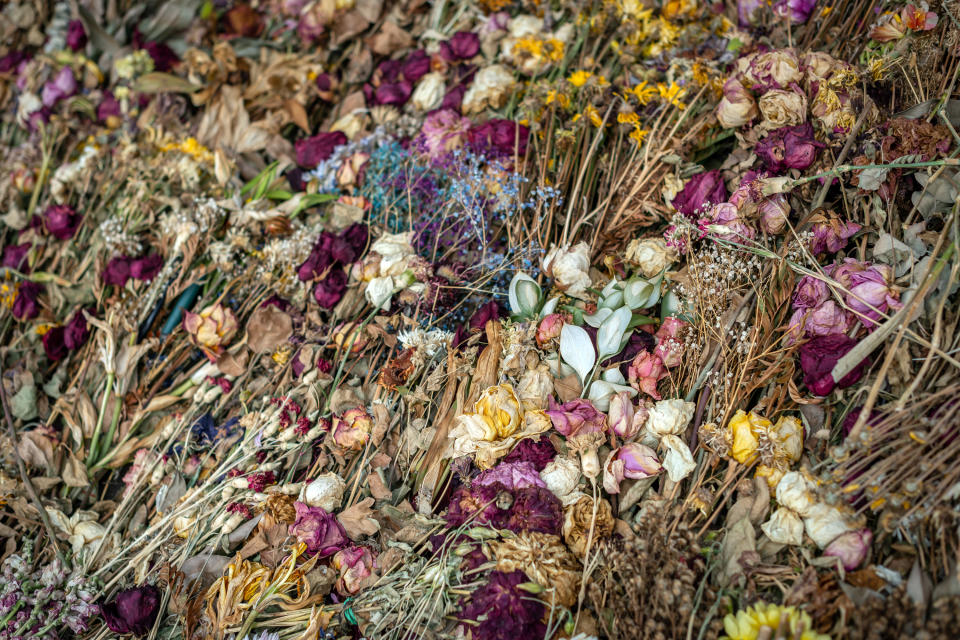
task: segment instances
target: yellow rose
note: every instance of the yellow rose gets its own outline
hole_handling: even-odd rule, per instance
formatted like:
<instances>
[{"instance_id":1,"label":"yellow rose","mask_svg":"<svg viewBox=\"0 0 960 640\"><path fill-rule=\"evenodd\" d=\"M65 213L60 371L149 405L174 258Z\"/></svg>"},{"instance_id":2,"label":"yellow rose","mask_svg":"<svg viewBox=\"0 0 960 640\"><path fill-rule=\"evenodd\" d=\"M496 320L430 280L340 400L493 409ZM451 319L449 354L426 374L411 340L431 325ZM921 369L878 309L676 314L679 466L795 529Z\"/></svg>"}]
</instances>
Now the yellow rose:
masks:
<instances>
[{"instance_id":1,"label":"yellow rose","mask_svg":"<svg viewBox=\"0 0 960 640\"><path fill-rule=\"evenodd\" d=\"M215 360L238 329L237 319L233 311L219 303L217 303L204 309L197 314L188 311L184 312L183 326L195 344L202 349L211 360Z\"/></svg>"},{"instance_id":2,"label":"yellow rose","mask_svg":"<svg viewBox=\"0 0 960 640\"><path fill-rule=\"evenodd\" d=\"M746 414L740 409L730 421L728 425L733 437L732 457L742 464L748 464L756 458L759 445L759 440L758 436L761 430L769 430L772 424L769 420L753 413Z\"/></svg>"},{"instance_id":3,"label":"yellow rose","mask_svg":"<svg viewBox=\"0 0 960 640\"><path fill-rule=\"evenodd\" d=\"M474 405L474 414L482 419L487 427L483 440L490 441L504 438L514 434L519 428L523 411L511 385L505 384L491 387L484 391Z\"/></svg>"}]
</instances>

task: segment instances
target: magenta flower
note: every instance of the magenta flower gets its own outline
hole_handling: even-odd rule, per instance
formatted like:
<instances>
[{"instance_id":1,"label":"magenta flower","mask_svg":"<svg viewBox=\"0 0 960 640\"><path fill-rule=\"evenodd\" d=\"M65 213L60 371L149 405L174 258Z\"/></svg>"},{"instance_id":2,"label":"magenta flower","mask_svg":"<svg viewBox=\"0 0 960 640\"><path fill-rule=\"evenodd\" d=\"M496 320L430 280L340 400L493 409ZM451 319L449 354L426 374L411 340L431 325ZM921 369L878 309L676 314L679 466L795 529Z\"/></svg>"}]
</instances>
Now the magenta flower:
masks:
<instances>
[{"instance_id":1,"label":"magenta flower","mask_svg":"<svg viewBox=\"0 0 960 640\"><path fill-rule=\"evenodd\" d=\"M856 569L865 559L869 551L872 540L872 531L865 528L857 531L853 531L842 534L829 544L823 552L823 556L839 558L844 568L848 571Z\"/></svg>"},{"instance_id":2,"label":"magenta flower","mask_svg":"<svg viewBox=\"0 0 960 640\"><path fill-rule=\"evenodd\" d=\"M835 364L859 342L841 333L827 335L816 337L800 346L800 361L804 376L804 383L811 392L820 396L826 396L836 388L846 388L860 380L869 364L869 358L865 358L851 371L839 381L835 381L831 374Z\"/></svg>"},{"instance_id":3,"label":"magenta flower","mask_svg":"<svg viewBox=\"0 0 960 640\"><path fill-rule=\"evenodd\" d=\"M135 28L132 43L135 50L143 49L149 54L154 63L154 70L160 72L166 72L171 70L180 60L176 53L168 45L154 41L145 41L138 28Z\"/></svg>"},{"instance_id":4,"label":"magenta flower","mask_svg":"<svg viewBox=\"0 0 960 640\"><path fill-rule=\"evenodd\" d=\"M753 239L756 234L755 230L742 218L739 209L731 203L721 203L714 206L705 222L713 227L712 231L718 237L731 242L736 242L746 239Z\"/></svg>"},{"instance_id":5,"label":"magenta flower","mask_svg":"<svg viewBox=\"0 0 960 640\"><path fill-rule=\"evenodd\" d=\"M815 139L812 125L809 121L798 125L782 127L771 132L755 145L755 154L763 160L768 170L775 175L779 175L788 169L805 169L812 165L816 158L817 150L825 146Z\"/></svg>"},{"instance_id":6,"label":"magenta flower","mask_svg":"<svg viewBox=\"0 0 960 640\"><path fill-rule=\"evenodd\" d=\"M440 55L449 62L453 62L471 59L479 53L480 45L480 39L477 33L465 31L459 31L447 42L441 43L440 48Z\"/></svg>"},{"instance_id":7,"label":"magenta flower","mask_svg":"<svg viewBox=\"0 0 960 640\"><path fill-rule=\"evenodd\" d=\"M29 251L32 247L32 243L25 243L23 244L6 246L3 250L2 259L0 266L8 268L25 273L29 273L28 258Z\"/></svg>"},{"instance_id":8,"label":"magenta flower","mask_svg":"<svg viewBox=\"0 0 960 640\"><path fill-rule=\"evenodd\" d=\"M37 316L39 312L38 296L44 291L44 285L28 281L25 281L18 286L11 311L14 316L19 320L28 320Z\"/></svg>"},{"instance_id":9,"label":"magenta flower","mask_svg":"<svg viewBox=\"0 0 960 640\"><path fill-rule=\"evenodd\" d=\"M300 167L307 169L313 169L321 162L329 158L336 148L347 143L347 136L341 131L321 132L315 136L299 140L295 144L297 163Z\"/></svg>"},{"instance_id":10,"label":"magenta flower","mask_svg":"<svg viewBox=\"0 0 960 640\"><path fill-rule=\"evenodd\" d=\"M43 225L48 233L61 240L70 239L75 233L81 224L82 216L74 211L74 209L66 205L50 205L44 214Z\"/></svg>"},{"instance_id":11,"label":"magenta flower","mask_svg":"<svg viewBox=\"0 0 960 640\"><path fill-rule=\"evenodd\" d=\"M308 553L313 554L318 554L320 558L328 557L347 546L350 542L345 530L334 515L319 507L311 507L298 501L293 504L296 512L296 520L289 528L289 534L295 536L299 542L306 544Z\"/></svg>"},{"instance_id":12,"label":"magenta flower","mask_svg":"<svg viewBox=\"0 0 960 640\"><path fill-rule=\"evenodd\" d=\"M76 79L70 67L64 66L51 81L47 82L42 89L41 96L42 102L45 107L52 107L60 100L73 96L76 92L78 87Z\"/></svg>"},{"instance_id":13,"label":"magenta flower","mask_svg":"<svg viewBox=\"0 0 960 640\"><path fill-rule=\"evenodd\" d=\"M341 269L334 269L327 276L327 277L316 284L313 291L314 298L320 306L326 309L331 309L342 299L347 287L347 274Z\"/></svg>"},{"instance_id":14,"label":"magenta flower","mask_svg":"<svg viewBox=\"0 0 960 640\"><path fill-rule=\"evenodd\" d=\"M805 323L805 331L808 336L823 336L835 333L845 333L853 327L856 318L831 299L824 302L810 311Z\"/></svg>"},{"instance_id":15,"label":"magenta flower","mask_svg":"<svg viewBox=\"0 0 960 640\"><path fill-rule=\"evenodd\" d=\"M861 229L861 225L851 222L843 222L839 220L830 220L825 222L819 222L812 225L811 229L813 236L809 246L810 252L817 256L827 253L835 253L841 250L847 245L848 239L854 235Z\"/></svg>"},{"instance_id":16,"label":"magenta flower","mask_svg":"<svg viewBox=\"0 0 960 640\"><path fill-rule=\"evenodd\" d=\"M545 316L538 325L535 338L537 343L540 348L544 348L547 344L555 344L559 338L560 332L564 324L564 319L561 314L556 313Z\"/></svg>"},{"instance_id":17,"label":"magenta flower","mask_svg":"<svg viewBox=\"0 0 960 640\"><path fill-rule=\"evenodd\" d=\"M499 483L512 490L530 487L547 487L540 477L539 471L532 462L518 461L516 462L502 462L493 468L482 472L472 483L473 486L484 486Z\"/></svg>"},{"instance_id":18,"label":"magenta flower","mask_svg":"<svg viewBox=\"0 0 960 640\"><path fill-rule=\"evenodd\" d=\"M671 203L677 211L691 219L695 219L700 211L711 205L723 202L727 199L727 190L719 170L713 170L693 176L684 186Z\"/></svg>"},{"instance_id":19,"label":"magenta flower","mask_svg":"<svg viewBox=\"0 0 960 640\"><path fill-rule=\"evenodd\" d=\"M102 274L102 278L105 284L121 287L125 286L130 277L130 270L131 258L124 256L116 256L107 263Z\"/></svg>"},{"instance_id":20,"label":"magenta flower","mask_svg":"<svg viewBox=\"0 0 960 640\"><path fill-rule=\"evenodd\" d=\"M621 391L610 399L608 414L608 425L611 431L621 438L628 439L634 437L644 425L648 416L648 411L642 404L638 407L634 407L630 394L626 391Z\"/></svg>"},{"instance_id":21,"label":"magenta flower","mask_svg":"<svg viewBox=\"0 0 960 640\"><path fill-rule=\"evenodd\" d=\"M877 322L889 309L898 309L902 307L897 290L892 286L893 274L890 265L862 262L848 258L832 272L834 279L847 289L845 300L849 307L860 314L861 319L866 327L875 328Z\"/></svg>"},{"instance_id":22,"label":"magenta flower","mask_svg":"<svg viewBox=\"0 0 960 640\"><path fill-rule=\"evenodd\" d=\"M483 331L488 321L497 320L501 317L501 310L496 301L492 300L480 306L480 308L470 317L468 325L472 331Z\"/></svg>"},{"instance_id":23,"label":"magenta flower","mask_svg":"<svg viewBox=\"0 0 960 640\"><path fill-rule=\"evenodd\" d=\"M550 407L545 412L558 432L567 437L604 431L606 416L597 410L589 400L579 398L560 405L550 396L549 403Z\"/></svg>"},{"instance_id":24,"label":"magenta flower","mask_svg":"<svg viewBox=\"0 0 960 640\"><path fill-rule=\"evenodd\" d=\"M469 627L472 640L518 640L522 638L543 638L546 632L546 627L543 621L545 610L544 605L519 586L530 581L522 571L517 570L509 573L494 571L490 572L488 583L461 600L461 611L458 618L477 622Z\"/></svg>"},{"instance_id":25,"label":"magenta flower","mask_svg":"<svg viewBox=\"0 0 960 640\"><path fill-rule=\"evenodd\" d=\"M159 254L154 253L131 261L130 270L130 275L135 279L143 281L151 281L159 272L164 262L163 257Z\"/></svg>"},{"instance_id":26,"label":"magenta flower","mask_svg":"<svg viewBox=\"0 0 960 640\"><path fill-rule=\"evenodd\" d=\"M120 102L116 99L111 91L105 90L101 101L97 108L97 119L102 123L106 123L110 117L119 118L122 114Z\"/></svg>"},{"instance_id":27,"label":"magenta flower","mask_svg":"<svg viewBox=\"0 0 960 640\"><path fill-rule=\"evenodd\" d=\"M543 470L546 465L556 457L556 451L552 443L546 438L535 440L531 438L523 438L503 460L504 463L521 462L530 462L538 472Z\"/></svg>"},{"instance_id":28,"label":"magenta flower","mask_svg":"<svg viewBox=\"0 0 960 640\"><path fill-rule=\"evenodd\" d=\"M758 205L758 212L760 215L760 225L764 232L775 235L782 234L786 226L791 209L789 202L784 194L775 194L768 198L764 198Z\"/></svg>"},{"instance_id":29,"label":"magenta flower","mask_svg":"<svg viewBox=\"0 0 960 640\"><path fill-rule=\"evenodd\" d=\"M902 10L901 15L904 24L910 29L914 31L929 31L936 27L938 23L938 17L936 13L929 10L928 2L919 2L919 5L909 4Z\"/></svg>"},{"instance_id":30,"label":"magenta flower","mask_svg":"<svg viewBox=\"0 0 960 640\"><path fill-rule=\"evenodd\" d=\"M481 125L473 128L470 133L470 143L477 152L510 157L516 155L522 158L526 153L529 136L529 127L510 120L494 118Z\"/></svg>"},{"instance_id":31,"label":"magenta flower","mask_svg":"<svg viewBox=\"0 0 960 640\"><path fill-rule=\"evenodd\" d=\"M141 636L147 634L153 626L159 612L161 597L160 590L151 585L144 585L119 592L113 601L100 605L100 611L111 631L120 634L130 633Z\"/></svg>"},{"instance_id":32,"label":"magenta flower","mask_svg":"<svg viewBox=\"0 0 960 640\"><path fill-rule=\"evenodd\" d=\"M340 574L335 586L337 592L344 596L356 594L361 590L365 579L373 574L374 566L374 557L372 551L367 547L353 546L337 552L334 556L331 564Z\"/></svg>"},{"instance_id":33,"label":"magenta flower","mask_svg":"<svg viewBox=\"0 0 960 640\"><path fill-rule=\"evenodd\" d=\"M795 288L793 295L792 304L794 309L810 309L818 306L830 298L830 292L828 286L823 280L809 276L805 276L800 279Z\"/></svg>"},{"instance_id":34,"label":"magenta flower","mask_svg":"<svg viewBox=\"0 0 960 640\"><path fill-rule=\"evenodd\" d=\"M630 443L611 451L604 464L603 486L608 493L615 494L620 493L620 484L625 478L634 479L646 478L659 474L662 470L662 466L654 450L647 446L639 443Z\"/></svg>"},{"instance_id":35,"label":"magenta flower","mask_svg":"<svg viewBox=\"0 0 960 640\"><path fill-rule=\"evenodd\" d=\"M393 83L383 83L378 86L374 93L376 104L387 105L391 105L399 107L403 106L409 99L413 91L413 87L411 83L405 80Z\"/></svg>"},{"instance_id":36,"label":"magenta flower","mask_svg":"<svg viewBox=\"0 0 960 640\"><path fill-rule=\"evenodd\" d=\"M449 108L442 108L429 114L424 120L418 142L431 158L437 159L463 146L469 140L471 123L469 119L461 116L454 110Z\"/></svg>"},{"instance_id":37,"label":"magenta flower","mask_svg":"<svg viewBox=\"0 0 960 640\"><path fill-rule=\"evenodd\" d=\"M774 5L774 11L779 15L789 18L793 24L803 24L809 19L816 5L816 0L777 0Z\"/></svg>"},{"instance_id":38,"label":"magenta flower","mask_svg":"<svg viewBox=\"0 0 960 640\"><path fill-rule=\"evenodd\" d=\"M67 355L67 350L64 341L64 327L55 327L50 329L40 338L47 358L52 361L59 361Z\"/></svg>"},{"instance_id":39,"label":"magenta flower","mask_svg":"<svg viewBox=\"0 0 960 640\"><path fill-rule=\"evenodd\" d=\"M407 55L402 64L400 70L405 80L411 83L414 83L431 70L431 61L429 55L423 50L416 50Z\"/></svg>"},{"instance_id":40,"label":"magenta flower","mask_svg":"<svg viewBox=\"0 0 960 640\"><path fill-rule=\"evenodd\" d=\"M542 487L528 487L517 489L514 493L513 504L499 520L499 528L505 528L515 532L528 531L556 534L560 534L563 515L563 510L561 502L549 489Z\"/></svg>"},{"instance_id":41,"label":"magenta flower","mask_svg":"<svg viewBox=\"0 0 960 640\"><path fill-rule=\"evenodd\" d=\"M87 35L84 27L82 21L78 20L71 20L68 25L66 40L68 47L75 52L79 51L85 47L88 41Z\"/></svg>"},{"instance_id":42,"label":"magenta flower","mask_svg":"<svg viewBox=\"0 0 960 640\"><path fill-rule=\"evenodd\" d=\"M46 355L52 361L57 361L65 357L69 352L81 348L86 342L90 333L87 321L82 312L78 310L66 325L48 330L41 338Z\"/></svg>"},{"instance_id":43,"label":"magenta flower","mask_svg":"<svg viewBox=\"0 0 960 640\"><path fill-rule=\"evenodd\" d=\"M628 378L630 385L656 400L660 400L661 396L657 390L657 384L660 380L669 376L667 369L659 356L642 350L633 360L628 369Z\"/></svg>"}]
</instances>

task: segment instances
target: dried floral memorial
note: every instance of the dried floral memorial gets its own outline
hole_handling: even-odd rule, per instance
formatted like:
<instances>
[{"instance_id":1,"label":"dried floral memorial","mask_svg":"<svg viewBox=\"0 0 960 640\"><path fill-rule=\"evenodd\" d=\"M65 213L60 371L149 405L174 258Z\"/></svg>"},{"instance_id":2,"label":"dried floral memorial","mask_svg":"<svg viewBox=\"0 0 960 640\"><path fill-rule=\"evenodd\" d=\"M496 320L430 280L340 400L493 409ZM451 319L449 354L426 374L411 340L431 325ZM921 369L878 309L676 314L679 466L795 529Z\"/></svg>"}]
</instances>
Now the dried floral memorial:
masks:
<instances>
[{"instance_id":1,"label":"dried floral memorial","mask_svg":"<svg viewBox=\"0 0 960 640\"><path fill-rule=\"evenodd\" d=\"M960 639L960 3L883 0L552 0L9 0L0 7L0 383L0 639L375 640L861 640Z\"/></svg>"}]
</instances>

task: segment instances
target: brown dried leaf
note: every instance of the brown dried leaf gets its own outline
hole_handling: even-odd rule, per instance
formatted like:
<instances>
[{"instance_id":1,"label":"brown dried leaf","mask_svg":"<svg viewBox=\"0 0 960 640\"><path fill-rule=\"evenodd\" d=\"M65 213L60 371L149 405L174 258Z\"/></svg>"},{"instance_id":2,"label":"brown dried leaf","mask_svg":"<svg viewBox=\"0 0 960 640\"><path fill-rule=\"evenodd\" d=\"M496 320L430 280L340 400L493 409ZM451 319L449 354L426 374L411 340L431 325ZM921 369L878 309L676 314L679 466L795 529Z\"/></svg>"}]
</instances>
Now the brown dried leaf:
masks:
<instances>
[{"instance_id":1,"label":"brown dried leaf","mask_svg":"<svg viewBox=\"0 0 960 640\"><path fill-rule=\"evenodd\" d=\"M25 463L29 466L43 469L48 472L53 471L54 444L52 439L47 436L39 429L20 433L20 440L17 446L17 451Z\"/></svg>"},{"instance_id":2,"label":"brown dried leaf","mask_svg":"<svg viewBox=\"0 0 960 640\"><path fill-rule=\"evenodd\" d=\"M367 43L373 53L381 55L389 55L398 50L412 47L414 43L413 39L407 31L399 26L393 21L388 19L384 23L379 33L367 39Z\"/></svg>"},{"instance_id":3,"label":"brown dried leaf","mask_svg":"<svg viewBox=\"0 0 960 640\"><path fill-rule=\"evenodd\" d=\"M381 500L390 499L393 495L382 479L379 474L375 472L371 472L368 476L368 487L370 488L371 494L375 500Z\"/></svg>"},{"instance_id":4,"label":"brown dried leaf","mask_svg":"<svg viewBox=\"0 0 960 640\"><path fill-rule=\"evenodd\" d=\"M336 516L338 520L352 540L358 540L365 536L373 535L379 531L380 525L378 521L373 518L373 512L371 507L374 503L374 498L366 498L346 509Z\"/></svg>"},{"instance_id":5,"label":"brown dried leaf","mask_svg":"<svg viewBox=\"0 0 960 640\"><path fill-rule=\"evenodd\" d=\"M249 351L246 349L241 349L238 353L234 354L229 352L223 354L217 361L217 367L222 374L237 377L243 374L246 370L249 359Z\"/></svg>"},{"instance_id":6,"label":"brown dried leaf","mask_svg":"<svg viewBox=\"0 0 960 640\"><path fill-rule=\"evenodd\" d=\"M292 318L274 305L268 305L259 308L251 314L247 324L247 344L255 353L267 353L272 352L289 339L293 332L293 325Z\"/></svg>"},{"instance_id":7,"label":"brown dried leaf","mask_svg":"<svg viewBox=\"0 0 960 640\"><path fill-rule=\"evenodd\" d=\"M90 484L88 479L87 470L83 462L78 459L71 450L68 449L64 461L61 476L65 484L70 487L86 487Z\"/></svg>"}]
</instances>

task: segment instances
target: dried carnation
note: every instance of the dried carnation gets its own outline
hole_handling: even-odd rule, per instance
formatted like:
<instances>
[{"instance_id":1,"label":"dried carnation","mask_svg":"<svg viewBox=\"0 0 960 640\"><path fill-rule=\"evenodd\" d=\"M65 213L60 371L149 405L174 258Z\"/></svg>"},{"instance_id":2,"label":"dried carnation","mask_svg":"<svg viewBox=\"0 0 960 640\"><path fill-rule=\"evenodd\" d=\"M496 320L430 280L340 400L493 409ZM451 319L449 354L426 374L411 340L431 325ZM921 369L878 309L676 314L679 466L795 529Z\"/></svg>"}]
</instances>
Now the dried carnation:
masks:
<instances>
[{"instance_id":1,"label":"dried carnation","mask_svg":"<svg viewBox=\"0 0 960 640\"><path fill-rule=\"evenodd\" d=\"M603 498L596 501L589 496L585 496L575 503L566 507L564 512L563 531L564 540L577 557L584 557L588 547L588 538L590 545L595 545L612 534L614 527L614 521L611 504Z\"/></svg>"},{"instance_id":2,"label":"dried carnation","mask_svg":"<svg viewBox=\"0 0 960 640\"><path fill-rule=\"evenodd\" d=\"M548 590L542 598L551 602L555 593L556 604L570 608L576 601L580 578L580 564L563 542L559 536L534 532L522 532L515 537L489 544L497 561L496 570L504 572L522 571L531 579Z\"/></svg>"}]
</instances>

